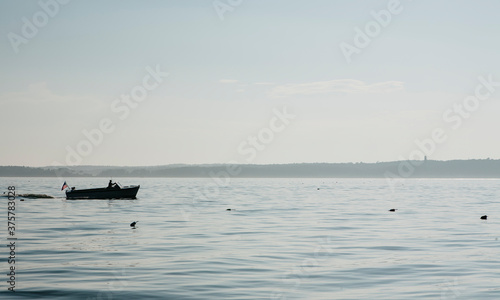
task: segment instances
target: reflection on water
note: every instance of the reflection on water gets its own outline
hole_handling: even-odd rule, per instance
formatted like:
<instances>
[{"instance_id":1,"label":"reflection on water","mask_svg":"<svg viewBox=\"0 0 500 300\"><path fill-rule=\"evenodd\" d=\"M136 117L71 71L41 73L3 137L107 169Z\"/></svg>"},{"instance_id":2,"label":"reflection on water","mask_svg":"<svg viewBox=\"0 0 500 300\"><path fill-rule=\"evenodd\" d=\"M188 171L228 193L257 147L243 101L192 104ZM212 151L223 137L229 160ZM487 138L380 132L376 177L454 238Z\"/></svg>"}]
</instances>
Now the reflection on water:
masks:
<instances>
[{"instance_id":1,"label":"reflection on water","mask_svg":"<svg viewBox=\"0 0 500 300\"><path fill-rule=\"evenodd\" d=\"M498 202L500 180L409 180L392 192L384 179L234 179L226 186L217 186L209 179L165 179L125 178L117 180L126 185L141 184L137 200L66 200L58 178L1 178L2 186L15 185L19 193L38 193L52 195L56 199L28 199L16 202L18 249L16 298L79 299L398 299L500 299L500 255ZM80 188L105 186L107 181L102 178L71 178L67 184ZM5 282L0 297L10 297ZM134 229L129 226L132 221L139 221ZM8 265L4 260L2 269L7 271ZM486 213L489 220L479 220ZM389 212L389 208L397 208L397 212Z\"/></svg>"}]
</instances>

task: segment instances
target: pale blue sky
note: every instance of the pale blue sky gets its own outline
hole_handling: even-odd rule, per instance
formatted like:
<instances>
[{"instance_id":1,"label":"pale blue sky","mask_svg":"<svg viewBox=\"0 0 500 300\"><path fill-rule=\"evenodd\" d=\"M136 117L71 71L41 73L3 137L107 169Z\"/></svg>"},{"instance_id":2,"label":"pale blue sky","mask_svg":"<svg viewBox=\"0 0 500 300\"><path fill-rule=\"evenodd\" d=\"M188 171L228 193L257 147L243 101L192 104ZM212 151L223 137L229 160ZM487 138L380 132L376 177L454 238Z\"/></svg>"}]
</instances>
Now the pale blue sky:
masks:
<instances>
[{"instance_id":1,"label":"pale blue sky","mask_svg":"<svg viewBox=\"0 0 500 300\"><path fill-rule=\"evenodd\" d=\"M88 140L81 131L97 128L101 119L110 119L115 127L112 133L104 133L102 140L80 159L78 164L131 165L150 165L180 163L260 163L378 161L406 159L417 147L414 141L429 138L434 128L442 128L448 137L428 157L434 159L500 158L500 143L493 134L499 126L500 90L494 92L454 129L455 121L443 119L443 114L468 96L474 96L479 75L500 82L500 25L498 1L400 1L401 13L391 15L391 21L348 63L340 48L342 42L353 44L356 26L362 29L375 18L369 12L385 10L391 1L257 1L243 0L220 18L211 1L74 1L58 7L58 12L15 52L8 34L21 36L25 17L32 22L34 15L44 12L38 1L0 1L0 82L1 132L0 165L23 165L38 166L68 163L68 147L77 150L79 144ZM145 68L157 68L170 74L123 120L110 107L121 94L130 94L148 73ZM296 116L269 140L258 140L264 147L251 146L248 138L267 130L276 110L281 111L285 108ZM253 148L256 155L248 155Z\"/></svg>"}]
</instances>

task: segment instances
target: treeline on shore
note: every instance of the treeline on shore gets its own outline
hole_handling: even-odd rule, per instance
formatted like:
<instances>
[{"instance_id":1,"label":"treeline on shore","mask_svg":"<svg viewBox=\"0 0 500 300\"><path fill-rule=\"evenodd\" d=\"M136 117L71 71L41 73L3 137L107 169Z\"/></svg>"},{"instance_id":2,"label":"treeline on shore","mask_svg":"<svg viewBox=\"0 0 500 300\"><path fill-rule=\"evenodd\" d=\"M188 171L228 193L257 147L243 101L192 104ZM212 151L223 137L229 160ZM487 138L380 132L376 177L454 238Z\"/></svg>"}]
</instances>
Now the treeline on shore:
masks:
<instances>
[{"instance_id":1,"label":"treeline on shore","mask_svg":"<svg viewBox=\"0 0 500 300\"><path fill-rule=\"evenodd\" d=\"M87 166L41 167L7 166L0 166L0 177L7 177L151 177L168 177L191 178L225 176L247 178L329 178L383 178L389 176L396 176L410 178L500 178L500 160L482 159L483 160L421 161L405 161L366 163L306 163L258 165L254 164L228 165L221 164L207 165L175 165L139 167Z\"/></svg>"}]
</instances>

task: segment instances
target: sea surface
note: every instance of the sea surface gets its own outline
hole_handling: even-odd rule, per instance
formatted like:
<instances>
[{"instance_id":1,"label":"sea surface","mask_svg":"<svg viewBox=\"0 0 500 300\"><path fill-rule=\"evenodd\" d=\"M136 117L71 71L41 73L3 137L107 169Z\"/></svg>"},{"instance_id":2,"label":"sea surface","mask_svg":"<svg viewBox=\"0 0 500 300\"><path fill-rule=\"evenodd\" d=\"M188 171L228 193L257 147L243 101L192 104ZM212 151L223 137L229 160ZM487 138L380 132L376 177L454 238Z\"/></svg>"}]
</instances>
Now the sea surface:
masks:
<instances>
[{"instance_id":1,"label":"sea surface","mask_svg":"<svg viewBox=\"0 0 500 300\"><path fill-rule=\"evenodd\" d=\"M3 247L0 252L1 299L500 299L500 180L462 179L410 179L391 185L384 179L229 179L112 178L124 185L141 184L137 200L66 200L60 189L64 181L57 178L0 178L0 195L13 185L19 193L39 193L51 195L56 199L15 199L15 217L15 292L8 291L9 269L8 259L7 198L0 198L0 226ZM68 185L83 188L106 186L109 178L67 178ZM128 224L139 220L135 229ZM489 215L487 220L480 220L481 215Z\"/></svg>"}]
</instances>

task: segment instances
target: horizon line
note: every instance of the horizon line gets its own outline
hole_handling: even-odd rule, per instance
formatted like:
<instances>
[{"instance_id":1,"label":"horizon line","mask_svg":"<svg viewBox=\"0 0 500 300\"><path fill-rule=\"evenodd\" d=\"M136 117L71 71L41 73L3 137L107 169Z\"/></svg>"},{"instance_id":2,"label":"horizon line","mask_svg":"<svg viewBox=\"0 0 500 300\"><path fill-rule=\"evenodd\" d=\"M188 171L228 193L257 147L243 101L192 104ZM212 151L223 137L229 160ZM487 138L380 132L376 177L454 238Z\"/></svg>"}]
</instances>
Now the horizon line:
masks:
<instances>
[{"instance_id":1,"label":"horizon line","mask_svg":"<svg viewBox=\"0 0 500 300\"><path fill-rule=\"evenodd\" d=\"M38 168L61 168L84 167L102 167L125 168L144 168L157 167L180 166L225 166L229 165L248 166L260 166L283 165L314 164L374 164L393 163L411 161L448 162L455 161L500 161L500 158L497 159L493 158L475 158L473 159L459 159L437 160L433 159L415 160L399 160L387 161L365 162L361 161L355 162L300 162L278 163L260 163L262 164L254 163L177 163L153 165L136 165L138 166L130 165L57 165L34 166L18 165L0 165L0 167L15 167Z\"/></svg>"}]
</instances>

